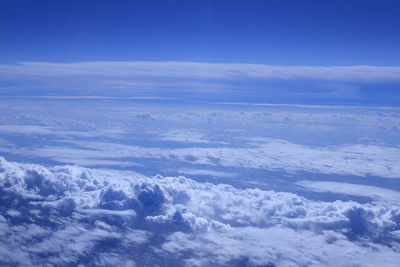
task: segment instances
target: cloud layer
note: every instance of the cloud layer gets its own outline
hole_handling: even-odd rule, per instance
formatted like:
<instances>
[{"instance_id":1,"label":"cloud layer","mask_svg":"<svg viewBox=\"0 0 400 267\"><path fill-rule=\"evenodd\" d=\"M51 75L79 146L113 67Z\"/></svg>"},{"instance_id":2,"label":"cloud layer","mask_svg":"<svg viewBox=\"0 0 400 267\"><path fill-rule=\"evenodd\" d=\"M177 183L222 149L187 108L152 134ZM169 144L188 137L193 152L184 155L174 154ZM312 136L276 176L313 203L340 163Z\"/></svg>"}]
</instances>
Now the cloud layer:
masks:
<instances>
[{"instance_id":1,"label":"cloud layer","mask_svg":"<svg viewBox=\"0 0 400 267\"><path fill-rule=\"evenodd\" d=\"M286 66L272 65L223 63L135 61L119 62L105 61L107 62L86 62L64 63L40 62L21 62L11 65L0 65L0 95L7 96L72 96L76 95L85 96L135 97L165 99L188 99L197 101L238 102L270 102L277 103L316 104L337 103L348 104L398 105L398 99L396 93L400 79L400 67L396 66Z\"/></svg>"},{"instance_id":2,"label":"cloud layer","mask_svg":"<svg viewBox=\"0 0 400 267\"><path fill-rule=\"evenodd\" d=\"M80 164L81 160L102 160L106 154L108 159L119 159L125 161L132 159L153 159L203 165L263 169L274 171L283 171L289 173L308 172L312 173L346 175L363 176L375 176L387 178L400 178L400 149L396 147L354 144L331 147L314 147L291 143L283 140L271 139L267 140L261 140L253 147L246 148L214 147L201 148L197 147L183 148L165 148L143 147L112 143L100 142L77 141L72 143L82 148L76 148L55 146L33 149L28 151L11 149L7 151L18 153L50 158L62 162ZM8 149L0 147L4 152Z\"/></svg>"},{"instance_id":3,"label":"cloud layer","mask_svg":"<svg viewBox=\"0 0 400 267\"><path fill-rule=\"evenodd\" d=\"M400 67L382 66L290 66L247 64L217 63L181 62L154 62L138 61L136 62L89 62L67 63L31 62L20 62L15 65L0 65L0 74L12 75L57 76L91 75L107 77L141 77L145 76L178 78L213 79L238 79L245 78L278 79L315 79L337 81L363 81L386 80L400 80Z\"/></svg>"},{"instance_id":4,"label":"cloud layer","mask_svg":"<svg viewBox=\"0 0 400 267\"><path fill-rule=\"evenodd\" d=\"M387 203L360 204L352 201L327 202L310 200L294 194L253 189L239 190L227 185L216 185L201 183L182 177L159 177L149 178L133 173L87 169L74 166L60 166L51 168L35 165L12 163L1 158L0 167L1 214L0 219L0 265L41 265L45 264L60 265L114 266L120 264L127 266L143 265L162 266L225 266L297 266L301 265L316 266L396 266L400 259L400 211L398 206Z\"/></svg>"}]
</instances>

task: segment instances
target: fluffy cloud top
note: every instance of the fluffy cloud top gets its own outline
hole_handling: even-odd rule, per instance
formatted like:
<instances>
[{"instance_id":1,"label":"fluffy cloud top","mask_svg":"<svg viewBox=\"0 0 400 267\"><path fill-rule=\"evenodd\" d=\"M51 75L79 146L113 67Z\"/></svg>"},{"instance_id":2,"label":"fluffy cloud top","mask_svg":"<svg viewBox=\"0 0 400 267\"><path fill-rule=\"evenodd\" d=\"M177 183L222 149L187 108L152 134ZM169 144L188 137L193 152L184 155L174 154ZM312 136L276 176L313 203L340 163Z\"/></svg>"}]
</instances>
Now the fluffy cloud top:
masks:
<instances>
[{"instance_id":1,"label":"fluffy cloud top","mask_svg":"<svg viewBox=\"0 0 400 267\"><path fill-rule=\"evenodd\" d=\"M0 190L1 194L0 219L0 265L61 265L112 266L119 264L126 266L185 266L299 266L330 266L396 266L400 259L400 207L381 203L360 204L350 201L323 202L307 199L294 194L253 189L239 190L227 185L216 185L198 182L182 177L158 177L150 178L132 173L87 169L74 166L60 166L51 168L35 165L13 163L0 159Z\"/></svg>"}]
</instances>

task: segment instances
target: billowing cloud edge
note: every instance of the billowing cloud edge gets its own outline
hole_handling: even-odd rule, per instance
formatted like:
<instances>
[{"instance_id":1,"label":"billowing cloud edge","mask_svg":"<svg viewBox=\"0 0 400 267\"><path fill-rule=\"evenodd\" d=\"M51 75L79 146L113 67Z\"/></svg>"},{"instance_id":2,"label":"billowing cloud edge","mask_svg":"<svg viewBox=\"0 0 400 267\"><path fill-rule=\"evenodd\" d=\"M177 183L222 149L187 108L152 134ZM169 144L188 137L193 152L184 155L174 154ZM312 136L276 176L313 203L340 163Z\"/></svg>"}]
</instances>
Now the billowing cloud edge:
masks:
<instances>
[{"instance_id":1,"label":"billowing cloud edge","mask_svg":"<svg viewBox=\"0 0 400 267\"><path fill-rule=\"evenodd\" d=\"M295 194L254 189L241 190L222 184L199 183L184 177L145 177L140 174L82 168L77 166L58 166L49 168L44 166L9 162L0 158L0 171L1 213L0 220L0 265L86 265L109 266L119 264L128 265L179 266L239 265L256 266L267 265L286 266L309 265L374 266L378 265L395 266L400 259L400 207L381 203L362 204L350 201L325 202L306 199Z\"/></svg>"}]
</instances>

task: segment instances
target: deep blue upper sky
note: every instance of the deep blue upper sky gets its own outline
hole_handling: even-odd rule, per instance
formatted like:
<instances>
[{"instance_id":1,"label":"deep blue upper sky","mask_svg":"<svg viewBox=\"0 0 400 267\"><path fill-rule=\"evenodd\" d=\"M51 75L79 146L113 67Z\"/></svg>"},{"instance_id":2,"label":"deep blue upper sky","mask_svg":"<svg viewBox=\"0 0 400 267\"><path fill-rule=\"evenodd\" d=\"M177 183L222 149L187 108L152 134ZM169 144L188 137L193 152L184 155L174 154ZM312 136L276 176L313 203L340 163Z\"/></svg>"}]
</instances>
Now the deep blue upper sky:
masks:
<instances>
[{"instance_id":1,"label":"deep blue upper sky","mask_svg":"<svg viewBox=\"0 0 400 267\"><path fill-rule=\"evenodd\" d=\"M0 5L0 63L10 64L20 61L49 61L53 62L102 61L172 60L179 61L226 62L296 65L396 65L400 62L400 1L365 1L338 0L334 1L296 0L262 1L199 1L154 1L113 1L95 0L91 1L61 0L1 0Z\"/></svg>"}]
</instances>

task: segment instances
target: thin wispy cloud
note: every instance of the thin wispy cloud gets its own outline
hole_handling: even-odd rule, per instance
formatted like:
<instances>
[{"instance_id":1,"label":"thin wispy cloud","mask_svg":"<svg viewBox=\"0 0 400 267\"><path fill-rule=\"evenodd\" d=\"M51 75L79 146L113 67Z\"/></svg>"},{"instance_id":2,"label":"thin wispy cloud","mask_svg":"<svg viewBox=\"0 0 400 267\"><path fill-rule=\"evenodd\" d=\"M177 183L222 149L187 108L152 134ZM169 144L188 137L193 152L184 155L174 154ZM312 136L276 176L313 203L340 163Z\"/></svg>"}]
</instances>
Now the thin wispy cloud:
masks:
<instances>
[{"instance_id":1,"label":"thin wispy cloud","mask_svg":"<svg viewBox=\"0 0 400 267\"><path fill-rule=\"evenodd\" d=\"M66 63L36 62L20 62L14 65L0 65L0 75L51 76L69 76L82 75L114 77L140 77L147 76L177 78L214 79L239 79L248 78L271 79L313 79L335 81L367 81L400 80L400 67L396 66L369 66L365 65L359 66L288 66L253 64L213 63L187 62L178 62L172 61L162 62L140 61L124 62L88 62Z\"/></svg>"},{"instance_id":2,"label":"thin wispy cloud","mask_svg":"<svg viewBox=\"0 0 400 267\"><path fill-rule=\"evenodd\" d=\"M263 102L309 104L325 104L324 100L328 100L332 104L363 104L371 102L381 105L396 105L397 97L393 93L396 89L400 80L400 66L290 66L250 64L183 62L171 61L158 62L154 61L92 61L90 62L62 63L42 62L21 62L11 65L0 65L0 95L36 96L41 95L95 95L170 98L210 100L216 100L220 102Z\"/></svg>"}]
</instances>

